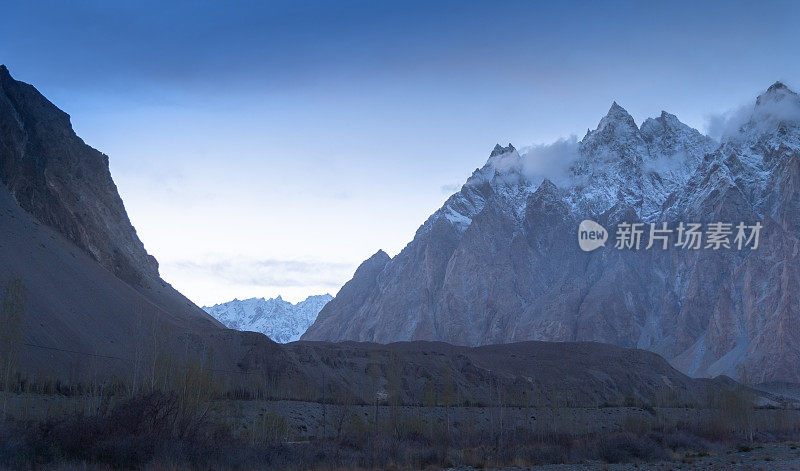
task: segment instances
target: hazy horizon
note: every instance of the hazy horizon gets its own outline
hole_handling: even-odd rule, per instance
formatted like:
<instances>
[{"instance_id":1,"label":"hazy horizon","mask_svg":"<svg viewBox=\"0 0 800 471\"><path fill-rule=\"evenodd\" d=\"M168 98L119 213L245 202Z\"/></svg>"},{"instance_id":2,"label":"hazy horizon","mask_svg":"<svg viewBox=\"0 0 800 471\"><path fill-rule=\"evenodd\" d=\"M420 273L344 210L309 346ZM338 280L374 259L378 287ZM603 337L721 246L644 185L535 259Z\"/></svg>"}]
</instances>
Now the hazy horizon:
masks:
<instances>
[{"instance_id":1,"label":"hazy horizon","mask_svg":"<svg viewBox=\"0 0 800 471\"><path fill-rule=\"evenodd\" d=\"M715 117L749 103L776 79L797 86L800 68L795 59L799 7L788 2L756 5L716 2L699 5L677 2L657 7L630 3L535 5L519 2L495 4L419 3L402 8L364 2L295 4L283 2L227 8L209 4L130 6L85 2L67 5L12 5L0 20L8 39L0 44L0 59L15 78L32 84L70 116L78 136L110 157L111 170L131 219L148 251L159 260L163 277L200 306L237 299L282 296L293 303L313 294L336 293L359 263L381 248L393 256L408 243L421 223L485 161L495 143L523 146L550 142L594 128L614 100L629 111L638 123L665 110L705 133Z\"/></svg>"}]
</instances>

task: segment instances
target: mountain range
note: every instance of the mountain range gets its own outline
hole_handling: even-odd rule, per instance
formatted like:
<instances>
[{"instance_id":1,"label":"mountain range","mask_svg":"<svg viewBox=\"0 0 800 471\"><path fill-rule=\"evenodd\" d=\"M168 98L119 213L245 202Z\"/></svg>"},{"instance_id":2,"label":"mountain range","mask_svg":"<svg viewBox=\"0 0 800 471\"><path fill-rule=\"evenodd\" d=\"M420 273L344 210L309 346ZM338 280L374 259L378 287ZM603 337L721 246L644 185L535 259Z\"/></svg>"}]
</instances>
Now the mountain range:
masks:
<instances>
[{"instance_id":1,"label":"mountain range","mask_svg":"<svg viewBox=\"0 0 800 471\"><path fill-rule=\"evenodd\" d=\"M228 328L244 331L251 331L263 333L276 342L283 343L297 341L300 337L315 320L319 312L333 297L329 294L309 296L304 300L294 304L284 300L280 297L267 299L263 298L253 298L242 300L235 299L231 301L210 306L203 306L202 309L224 324Z\"/></svg>"},{"instance_id":2,"label":"mountain range","mask_svg":"<svg viewBox=\"0 0 800 471\"><path fill-rule=\"evenodd\" d=\"M364 262L301 338L305 340L390 342L412 340L432 340L471 346L534 340L561 341L595 341L658 352L680 370L692 376L728 375L750 381L800 381L800 245L800 97L779 81L760 95L752 106L728 120L722 136L715 140L680 122L676 116L666 112L639 125L615 102L596 127L583 137L518 151L513 145L494 147L486 164L420 226L411 242L393 258L380 250ZM675 232L669 235L668 248L615 249L613 229L624 223L676 227L694 222L707 229L714 223L762 225L758 247L681 249ZM609 229L611 242L596 251L584 252L578 246L578 225L587 218Z\"/></svg>"},{"instance_id":3,"label":"mountain range","mask_svg":"<svg viewBox=\"0 0 800 471\"><path fill-rule=\"evenodd\" d=\"M69 116L45 98L33 86L12 78L6 66L0 66L0 283L3 299L1 349L13 362L15 378L28 385L62 384L69 388L128 385L133 390L144 381L166 385L177 375L208 375L222 394L263 395L270 398L374 403L377 392L392 388L408 402L420 404L431 387L443 390L451 382L460 400L489 404L497 394L514 398L565 399L574 405L623 404L630 398L640 403L706 404L724 391L740 386L725 377L709 381L687 377L651 352L589 342L525 342L474 348L427 342L404 342L391 344L303 342L279 345L262 333L231 330L180 294L161 278L155 258L148 254L130 221L109 170L108 157L84 143L73 131ZM381 252L357 270L356 275L325 308L368 302L371 288L388 265L388 257ZM432 219L429 229L451 228L458 234L468 234L485 210L470 224L444 226ZM473 193L466 187L462 196L451 199L453 210L467 209L468 198L490 193ZM514 155L514 151L496 153L495 160ZM497 184L488 181L482 191L487 192ZM409 300L417 300L421 293L409 292Z\"/></svg>"}]
</instances>

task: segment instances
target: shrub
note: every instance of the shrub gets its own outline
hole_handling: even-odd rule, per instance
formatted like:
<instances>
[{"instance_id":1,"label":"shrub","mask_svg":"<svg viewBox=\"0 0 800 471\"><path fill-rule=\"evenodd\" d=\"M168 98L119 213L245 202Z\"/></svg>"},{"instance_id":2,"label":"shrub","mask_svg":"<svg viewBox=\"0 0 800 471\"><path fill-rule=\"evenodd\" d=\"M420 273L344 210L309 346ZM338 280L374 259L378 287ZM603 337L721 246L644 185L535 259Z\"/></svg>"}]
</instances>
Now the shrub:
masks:
<instances>
[{"instance_id":1,"label":"shrub","mask_svg":"<svg viewBox=\"0 0 800 471\"><path fill-rule=\"evenodd\" d=\"M604 461L611 463L629 462L635 460L640 460L649 461L669 458L669 453L664 448L647 436L636 435L629 433L623 433L605 439L601 439L597 446L596 455Z\"/></svg>"},{"instance_id":2,"label":"shrub","mask_svg":"<svg viewBox=\"0 0 800 471\"><path fill-rule=\"evenodd\" d=\"M193 422L191 427L186 427L186 419L179 414L178 400L174 395L160 392L134 397L114 407L109 414L90 416L76 414L39 423L23 422L7 422L4 430L15 429L18 441L0 452L0 461L9 464L24 459L31 463L43 463L55 461L82 461L107 464L113 467L139 467L151 460L157 455L173 456L183 461L196 462L207 459L232 442L232 438L226 430L212 424Z\"/></svg>"}]
</instances>

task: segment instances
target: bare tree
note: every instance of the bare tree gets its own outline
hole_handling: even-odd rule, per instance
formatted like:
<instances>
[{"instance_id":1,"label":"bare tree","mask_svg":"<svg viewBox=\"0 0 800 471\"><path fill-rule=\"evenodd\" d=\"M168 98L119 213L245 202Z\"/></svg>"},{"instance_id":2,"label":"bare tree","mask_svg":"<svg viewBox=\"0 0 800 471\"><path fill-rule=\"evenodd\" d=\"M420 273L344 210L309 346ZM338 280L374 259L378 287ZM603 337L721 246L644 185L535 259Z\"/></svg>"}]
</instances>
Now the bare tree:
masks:
<instances>
[{"instance_id":1,"label":"bare tree","mask_svg":"<svg viewBox=\"0 0 800 471\"><path fill-rule=\"evenodd\" d=\"M453 376L452 366L448 360L443 366L441 374L441 392L440 396L442 404L445 408L448 445L451 437L451 408L455 403L456 393Z\"/></svg>"},{"instance_id":2,"label":"bare tree","mask_svg":"<svg viewBox=\"0 0 800 471\"><path fill-rule=\"evenodd\" d=\"M11 392L13 379L16 372L19 355L23 342L23 333L24 327L23 323L25 290L22 280L18 277L12 277L7 282L3 290L2 307L0 314L0 348L3 388L4 392L3 413L4 418L7 411L7 396Z\"/></svg>"},{"instance_id":3,"label":"bare tree","mask_svg":"<svg viewBox=\"0 0 800 471\"><path fill-rule=\"evenodd\" d=\"M389 357L386 376L387 378L387 396L391 409L390 418L395 436L399 436L400 432L399 427L399 423L400 407L403 402L403 369L404 367L402 359L396 353L392 352Z\"/></svg>"},{"instance_id":4,"label":"bare tree","mask_svg":"<svg viewBox=\"0 0 800 471\"><path fill-rule=\"evenodd\" d=\"M367 371L371 381L372 391L372 400L374 403L373 430L377 432L378 420L378 406L379 402L381 378L382 374L380 362L381 362L380 355L377 351L371 351L368 357L368 362Z\"/></svg>"}]
</instances>

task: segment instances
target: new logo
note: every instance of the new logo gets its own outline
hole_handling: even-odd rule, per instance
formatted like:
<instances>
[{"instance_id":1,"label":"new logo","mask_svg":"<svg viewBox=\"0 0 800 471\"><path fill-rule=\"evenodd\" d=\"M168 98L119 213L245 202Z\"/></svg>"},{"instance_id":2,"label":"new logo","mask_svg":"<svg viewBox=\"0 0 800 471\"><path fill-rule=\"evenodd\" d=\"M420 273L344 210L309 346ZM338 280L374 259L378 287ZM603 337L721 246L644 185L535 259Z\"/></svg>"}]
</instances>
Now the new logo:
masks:
<instances>
[{"instance_id":1,"label":"new logo","mask_svg":"<svg viewBox=\"0 0 800 471\"><path fill-rule=\"evenodd\" d=\"M608 238L608 232L599 224L590 220L583 220L580 224L578 230L578 241L581 249L586 252L592 251L604 245Z\"/></svg>"}]
</instances>

